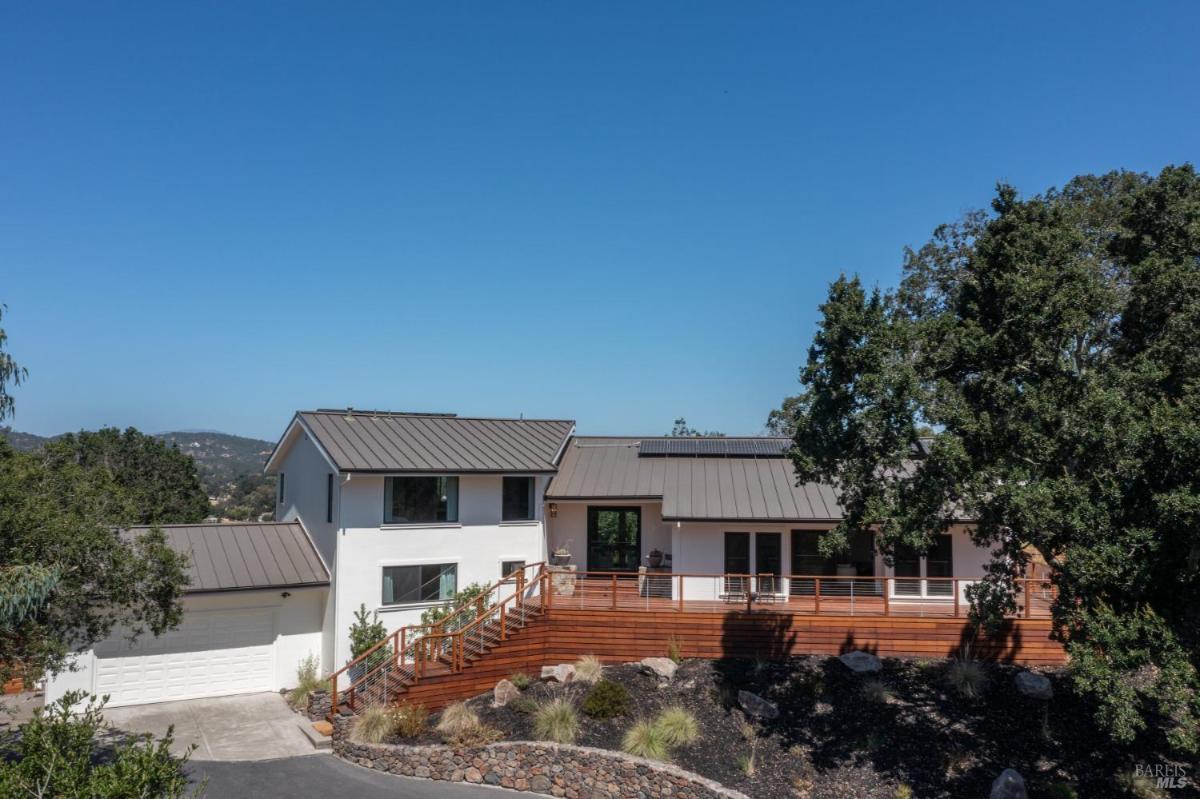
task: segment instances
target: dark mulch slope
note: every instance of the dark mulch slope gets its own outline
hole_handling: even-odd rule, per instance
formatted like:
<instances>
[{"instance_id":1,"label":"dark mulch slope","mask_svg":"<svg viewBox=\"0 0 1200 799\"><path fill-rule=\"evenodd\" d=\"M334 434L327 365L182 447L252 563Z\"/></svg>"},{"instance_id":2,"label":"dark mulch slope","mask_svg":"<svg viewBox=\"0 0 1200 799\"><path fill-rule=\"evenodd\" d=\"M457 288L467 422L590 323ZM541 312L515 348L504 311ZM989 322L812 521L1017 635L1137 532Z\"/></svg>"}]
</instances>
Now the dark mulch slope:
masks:
<instances>
[{"instance_id":1,"label":"dark mulch slope","mask_svg":"<svg viewBox=\"0 0 1200 799\"><path fill-rule=\"evenodd\" d=\"M808 797L815 799L891 799L906 785L919 798L987 797L992 780L1007 766L1024 774L1032 797L1044 796L1054 782L1073 784L1080 797L1126 797L1119 778L1137 763L1168 763L1163 755L1149 749L1117 749L1095 728L1090 710L1072 695L1062 677L1051 673L1057 695L1049 705L1021 696L1013 685L1014 667L988 665L988 682L982 696L968 700L949 687L946 661L885 660L884 673L869 679L853 674L835 658L813 657L774 662L733 661L688 661L681 665L672 683L665 686L633 665L606 667L605 678L622 683L631 693L633 710L625 717L602 722L583 716L578 744L620 750L623 734L636 719L651 717L666 705L684 705L700 722L701 740L675 751L672 760L676 764L757 798ZM485 723L503 731L506 740L534 740L529 709L493 708L490 694L469 701ZM780 719L758 725L753 736L748 734L746 717L736 706L737 690L751 690L779 704ZM581 704L588 686L534 682L522 696L537 703L564 695ZM873 678L888 688L882 700L869 698L861 686ZM744 764L754 751L755 773L747 776ZM1188 790L1171 792L1171 798L1198 794Z\"/></svg>"}]
</instances>

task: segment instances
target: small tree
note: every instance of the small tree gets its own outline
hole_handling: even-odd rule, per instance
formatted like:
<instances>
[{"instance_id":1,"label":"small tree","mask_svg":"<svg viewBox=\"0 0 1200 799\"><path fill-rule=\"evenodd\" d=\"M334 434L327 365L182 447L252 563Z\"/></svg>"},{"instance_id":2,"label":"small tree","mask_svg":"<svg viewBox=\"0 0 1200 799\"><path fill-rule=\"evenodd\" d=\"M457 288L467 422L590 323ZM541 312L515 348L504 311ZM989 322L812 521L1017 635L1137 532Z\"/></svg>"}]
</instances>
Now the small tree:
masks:
<instances>
[{"instance_id":1,"label":"small tree","mask_svg":"<svg viewBox=\"0 0 1200 799\"><path fill-rule=\"evenodd\" d=\"M352 660L357 659L373 647L388 637L388 632L385 625L379 620L377 611L371 611L369 615L364 603L354 614L354 620L349 631ZM390 653L390 647L382 647L367 659L366 666L370 668L383 661Z\"/></svg>"}]
</instances>

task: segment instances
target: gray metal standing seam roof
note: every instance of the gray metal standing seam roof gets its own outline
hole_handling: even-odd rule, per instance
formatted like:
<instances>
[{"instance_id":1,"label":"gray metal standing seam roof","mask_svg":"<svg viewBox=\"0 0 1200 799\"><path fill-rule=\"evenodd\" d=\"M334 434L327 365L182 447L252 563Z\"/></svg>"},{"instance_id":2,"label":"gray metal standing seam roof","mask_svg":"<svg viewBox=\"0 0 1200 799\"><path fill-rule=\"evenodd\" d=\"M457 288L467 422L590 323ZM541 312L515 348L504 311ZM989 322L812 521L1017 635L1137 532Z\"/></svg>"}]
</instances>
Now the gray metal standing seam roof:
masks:
<instances>
[{"instance_id":1,"label":"gray metal standing seam roof","mask_svg":"<svg viewBox=\"0 0 1200 799\"><path fill-rule=\"evenodd\" d=\"M667 520L822 521L840 520L842 511L831 486L814 482L797 486L791 460L782 456L785 438L727 439L723 451L776 452L774 456L693 455L685 452L669 457L640 455L641 443L667 440L659 438L574 437L566 447L558 471L547 490L545 499L662 499L662 517ZM654 455L671 446L655 444L650 449ZM740 446L736 442L758 442Z\"/></svg>"},{"instance_id":2,"label":"gray metal standing seam roof","mask_svg":"<svg viewBox=\"0 0 1200 799\"><path fill-rule=\"evenodd\" d=\"M188 575L192 580L185 590L189 593L268 588L278 588L329 585L329 573L307 533L299 522L275 522L271 523L229 523L160 525L168 544L174 550L189 557ZM151 527L131 527L124 533L128 536L135 536Z\"/></svg>"},{"instance_id":3,"label":"gray metal standing seam roof","mask_svg":"<svg viewBox=\"0 0 1200 799\"><path fill-rule=\"evenodd\" d=\"M447 415L338 411L304 411L297 414L341 471L468 472L553 472L557 467L555 459L574 427L572 420L552 420L473 418Z\"/></svg>"}]
</instances>

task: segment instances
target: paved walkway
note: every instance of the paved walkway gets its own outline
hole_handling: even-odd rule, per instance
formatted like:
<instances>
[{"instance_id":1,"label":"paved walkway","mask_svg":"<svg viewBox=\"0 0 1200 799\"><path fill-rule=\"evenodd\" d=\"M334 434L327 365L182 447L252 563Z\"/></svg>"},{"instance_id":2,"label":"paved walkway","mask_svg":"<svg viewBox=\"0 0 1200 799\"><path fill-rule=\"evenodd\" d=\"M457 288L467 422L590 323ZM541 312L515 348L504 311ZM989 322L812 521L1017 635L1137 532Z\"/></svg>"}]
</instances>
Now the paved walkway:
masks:
<instances>
[{"instance_id":1,"label":"paved walkway","mask_svg":"<svg viewBox=\"0 0 1200 799\"><path fill-rule=\"evenodd\" d=\"M301 757L245 763L208 761L194 763L189 770L193 780L209 779L205 796L209 799L328 799L332 797L352 797L356 799L499 799L540 796L496 788L438 781L405 778L373 771L349 764L329 754L313 757Z\"/></svg>"},{"instance_id":2,"label":"paved walkway","mask_svg":"<svg viewBox=\"0 0 1200 799\"><path fill-rule=\"evenodd\" d=\"M305 719L291 710L279 694L264 693L238 696L162 703L110 709L103 714L115 727L130 733L150 733L161 737L170 725L174 725L175 742L172 750L181 754L191 743L197 746L191 757L196 761L249 761L317 754L317 750L301 730L301 724L308 724Z\"/></svg>"}]
</instances>

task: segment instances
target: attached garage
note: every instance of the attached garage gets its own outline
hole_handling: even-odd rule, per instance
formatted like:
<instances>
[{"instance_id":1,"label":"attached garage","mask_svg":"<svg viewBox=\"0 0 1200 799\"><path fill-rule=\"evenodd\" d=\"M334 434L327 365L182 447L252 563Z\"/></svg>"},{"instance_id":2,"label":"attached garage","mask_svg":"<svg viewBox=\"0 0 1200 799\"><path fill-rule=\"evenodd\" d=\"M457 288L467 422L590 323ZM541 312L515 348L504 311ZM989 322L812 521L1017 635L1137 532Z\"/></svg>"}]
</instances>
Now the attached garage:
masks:
<instances>
[{"instance_id":1,"label":"attached garage","mask_svg":"<svg viewBox=\"0 0 1200 799\"><path fill-rule=\"evenodd\" d=\"M184 598L183 623L160 636L144 635L131 644L120 632L78 657L78 670L58 676L46 687L49 701L74 688L108 696L111 707L279 690L292 684L299 662L311 654L319 658L329 575L303 527L296 522L271 524L187 525L164 528L172 547L191 556L191 584Z\"/></svg>"}]
</instances>

